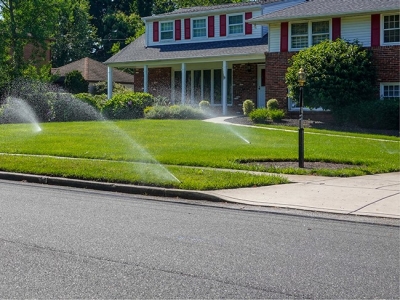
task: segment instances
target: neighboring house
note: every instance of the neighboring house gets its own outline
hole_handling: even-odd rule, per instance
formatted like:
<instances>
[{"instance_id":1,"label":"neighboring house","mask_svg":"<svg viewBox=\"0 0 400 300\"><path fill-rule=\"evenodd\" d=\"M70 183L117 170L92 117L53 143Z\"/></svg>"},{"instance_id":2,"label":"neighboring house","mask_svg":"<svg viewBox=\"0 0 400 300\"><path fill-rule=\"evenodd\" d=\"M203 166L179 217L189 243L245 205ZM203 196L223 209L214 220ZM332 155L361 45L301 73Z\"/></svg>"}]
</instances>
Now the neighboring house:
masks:
<instances>
[{"instance_id":1,"label":"neighboring house","mask_svg":"<svg viewBox=\"0 0 400 300\"><path fill-rule=\"evenodd\" d=\"M325 39L335 39L339 37L352 41L356 39L365 46L373 49L382 96L399 96L399 0L266 0L204 7L195 7L177 10L173 12L144 18L146 33L104 63L108 66L109 85L113 80L113 68L118 67L136 68L135 89L170 98L173 102L195 104L202 100L209 100L212 106L222 108L222 114L242 112L242 104L244 100L251 99L260 107L265 107L266 99L277 98L282 107L290 111L297 109L287 98L287 89L284 77L288 64L288 59L296 52Z\"/></svg>"},{"instance_id":2,"label":"neighboring house","mask_svg":"<svg viewBox=\"0 0 400 300\"><path fill-rule=\"evenodd\" d=\"M80 72L85 80L89 83L89 92L95 84L99 82L103 82L107 81L107 66L102 63L86 57L58 68L52 68L52 74L60 76L58 82L64 82L65 76L69 73L76 70ZM134 76L125 72L118 70L114 70L114 82L119 83L125 86L125 87L133 89L134 85Z\"/></svg>"}]
</instances>

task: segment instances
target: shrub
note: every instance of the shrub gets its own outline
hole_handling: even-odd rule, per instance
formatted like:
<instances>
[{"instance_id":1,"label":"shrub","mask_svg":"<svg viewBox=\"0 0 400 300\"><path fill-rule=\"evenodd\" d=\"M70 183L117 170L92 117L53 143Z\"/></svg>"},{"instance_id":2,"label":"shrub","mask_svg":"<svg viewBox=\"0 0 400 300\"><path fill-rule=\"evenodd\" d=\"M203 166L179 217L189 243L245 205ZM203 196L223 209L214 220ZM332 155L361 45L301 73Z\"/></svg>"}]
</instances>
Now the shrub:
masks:
<instances>
[{"instance_id":1,"label":"shrub","mask_svg":"<svg viewBox=\"0 0 400 300\"><path fill-rule=\"evenodd\" d=\"M265 108L259 108L261 109L256 109L250 112L248 116L254 123L265 124L267 123L269 115L269 111Z\"/></svg>"},{"instance_id":2,"label":"shrub","mask_svg":"<svg viewBox=\"0 0 400 300\"><path fill-rule=\"evenodd\" d=\"M139 92L127 92L125 93L115 94L104 106L102 111L105 117L112 119L129 119L142 118L144 115L144 110L147 106L151 106L153 103L153 96L147 93Z\"/></svg>"},{"instance_id":3,"label":"shrub","mask_svg":"<svg viewBox=\"0 0 400 300\"><path fill-rule=\"evenodd\" d=\"M204 114L200 109L194 108L190 106L180 105L174 105L172 106L155 106L150 108L146 108L145 113L145 118L152 119L204 119Z\"/></svg>"},{"instance_id":4,"label":"shrub","mask_svg":"<svg viewBox=\"0 0 400 300\"><path fill-rule=\"evenodd\" d=\"M99 95L93 95L89 93L81 93L74 95L76 98L83 102L84 102L98 109L99 110L101 110L107 101L107 95L103 94Z\"/></svg>"},{"instance_id":5,"label":"shrub","mask_svg":"<svg viewBox=\"0 0 400 300\"><path fill-rule=\"evenodd\" d=\"M98 109L87 103L79 100L69 93L48 93L49 97L51 94L52 98L52 120L58 122L81 121L95 120L102 119Z\"/></svg>"},{"instance_id":6,"label":"shrub","mask_svg":"<svg viewBox=\"0 0 400 300\"><path fill-rule=\"evenodd\" d=\"M362 103L357 103L347 106L333 114L337 121L341 123L353 124L363 128L380 129L395 130L399 130L399 99L387 99L383 100L379 100Z\"/></svg>"},{"instance_id":7,"label":"shrub","mask_svg":"<svg viewBox=\"0 0 400 300\"><path fill-rule=\"evenodd\" d=\"M167 106L171 105L171 100L166 97L158 95L159 96L154 97L154 103L153 101L154 106Z\"/></svg>"},{"instance_id":8,"label":"shrub","mask_svg":"<svg viewBox=\"0 0 400 300\"><path fill-rule=\"evenodd\" d=\"M274 121L277 122L283 121L281 120L285 117L285 113L284 110L278 109L268 109L268 117Z\"/></svg>"},{"instance_id":9,"label":"shrub","mask_svg":"<svg viewBox=\"0 0 400 300\"><path fill-rule=\"evenodd\" d=\"M349 43L338 38L336 41L324 41L316 45L300 51L289 60L290 65L285 76L289 91L290 98L295 99L299 99L299 93L300 89L298 81L298 71L302 67L307 75L307 80L304 87L304 105L311 108L321 107L332 111L332 113L352 103L364 102L373 100L375 93L375 85L376 73L372 59L372 52L364 48L359 43Z\"/></svg>"},{"instance_id":10,"label":"shrub","mask_svg":"<svg viewBox=\"0 0 400 300\"><path fill-rule=\"evenodd\" d=\"M104 82L99 82L93 85L92 93L95 95L98 95L107 94L107 90L108 90L107 86L107 82L106 82L102 81ZM120 93L132 91L131 89L125 87L124 85L117 83L114 82L113 85L113 93L118 94L116 93Z\"/></svg>"},{"instance_id":11,"label":"shrub","mask_svg":"<svg viewBox=\"0 0 400 300\"><path fill-rule=\"evenodd\" d=\"M88 92L88 81L87 83L80 72L76 70L74 70L67 74L66 75L64 83L67 90L71 93L75 94Z\"/></svg>"},{"instance_id":12,"label":"shrub","mask_svg":"<svg viewBox=\"0 0 400 300\"><path fill-rule=\"evenodd\" d=\"M275 110L279 109L279 104L277 99L271 99L267 101L267 109L271 110Z\"/></svg>"},{"instance_id":13,"label":"shrub","mask_svg":"<svg viewBox=\"0 0 400 300\"><path fill-rule=\"evenodd\" d=\"M243 112L245 116L249 116L249 115L255 108L254 102L252 100L248 99L243 102Z\"/></svg>"},{"instance_id":14,"label":"shrub","mask_svg":"<svg viewBox=\"0 0 400 300\"><path fill-rule=\"evenodd\" d=\"M204 110L208 110L210 107L210 102L206 100L203 100L199 102L199 105L200 109Z\"/></svg>"}]
</instances>

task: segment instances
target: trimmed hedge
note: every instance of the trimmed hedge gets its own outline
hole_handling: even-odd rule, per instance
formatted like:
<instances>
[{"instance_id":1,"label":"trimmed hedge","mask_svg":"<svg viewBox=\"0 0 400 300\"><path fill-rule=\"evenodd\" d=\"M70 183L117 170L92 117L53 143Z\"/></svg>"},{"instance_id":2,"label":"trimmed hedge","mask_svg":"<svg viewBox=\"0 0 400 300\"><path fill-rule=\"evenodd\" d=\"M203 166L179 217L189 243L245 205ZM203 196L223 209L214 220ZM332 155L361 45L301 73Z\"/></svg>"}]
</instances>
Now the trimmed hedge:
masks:
<instances>
[{"instance_id":1,"label":"trimmed hedge","mask_svg":"<svg viewBox=\"0 0 400 300\"><path fill-rule=\"evenodd\" d=\"M142 118L144 115L144 109L149 106L153 105L153 97L151 94L140 92L124 92L126 93L115 94L104 106L102 111L104 116L109 119L131 119Z\"/></svg>"},{"instance_id":2,"label":"trimmed hedge","mask_svg":"<svg viewBox=\"0 0 400 300\"><path fill-rule=\"evenodd\" d=\"M201 119L205 118L203 111L200 109L189 106L181 105L175 105L171 106L159 106L149 107L145 109L145 118L150 119Z\"/></svg>"}]
</instances>

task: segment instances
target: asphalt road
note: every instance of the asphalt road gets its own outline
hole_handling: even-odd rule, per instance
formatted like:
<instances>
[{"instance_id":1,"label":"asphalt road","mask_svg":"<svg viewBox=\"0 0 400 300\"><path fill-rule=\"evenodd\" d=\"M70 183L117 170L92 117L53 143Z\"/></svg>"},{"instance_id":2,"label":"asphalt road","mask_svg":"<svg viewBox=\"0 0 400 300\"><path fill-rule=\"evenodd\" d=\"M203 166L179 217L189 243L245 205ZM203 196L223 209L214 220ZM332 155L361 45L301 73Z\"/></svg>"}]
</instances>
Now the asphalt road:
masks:
<instances>
[{"instance_id":1,"label":"asphalt road","mask_svg":"<svg viewBox=\"0 0 400 300\"><path fill-rule=\"evenodd\" d=\"M399 227L252 211L245 211L216 207L153 200L140 196L14 182L0 181L0 298L159 298L319 298L399 298L399 264L400 234Z\"/></svg>"}]
</instances>

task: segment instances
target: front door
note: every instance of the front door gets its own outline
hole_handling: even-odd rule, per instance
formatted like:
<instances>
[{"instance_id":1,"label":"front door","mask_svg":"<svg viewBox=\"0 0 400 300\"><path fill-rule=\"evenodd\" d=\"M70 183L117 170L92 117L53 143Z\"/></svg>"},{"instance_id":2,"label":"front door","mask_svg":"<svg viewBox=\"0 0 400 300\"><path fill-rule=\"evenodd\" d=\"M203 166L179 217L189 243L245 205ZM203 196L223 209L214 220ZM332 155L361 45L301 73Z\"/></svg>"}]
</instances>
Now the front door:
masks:
<instances>
[{"instance_id":1,"label":"front door","mask_svg":"<svg viewBox=\"0 0 400 300\"><path fill-rule=\"evenodd\" d=\"M266 107L265 94L265 65L258 65L257 68L257 108L264 108Z\"/></svg>"}]
</instances>

